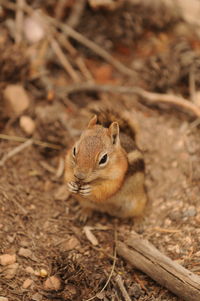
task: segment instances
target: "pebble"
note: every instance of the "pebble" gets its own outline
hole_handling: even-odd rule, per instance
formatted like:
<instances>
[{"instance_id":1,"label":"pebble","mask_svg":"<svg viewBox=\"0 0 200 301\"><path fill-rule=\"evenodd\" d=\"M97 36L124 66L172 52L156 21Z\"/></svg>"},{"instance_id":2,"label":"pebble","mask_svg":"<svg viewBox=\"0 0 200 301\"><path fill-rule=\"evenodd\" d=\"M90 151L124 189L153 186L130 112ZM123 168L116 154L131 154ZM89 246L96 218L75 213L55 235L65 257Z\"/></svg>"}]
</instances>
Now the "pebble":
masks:
<instances>
[{"instance_id":1,"label":"pebble","mask_svg":"<svg viewBox=\"0 0 200 301\"><path fill-rule=\"evenodd\" d=\"M46 281L44 283L44 289L47 290L51 291L55 290L59 290L61 287L61 282L59 278L56 276L54 275L46 279Z\"/></svg>"},{"instance_id":2,"label":"pebble","mask_svg":"<svg viewBox=\"0 0 200 301\"><path fill-rule=\"evenodd\" d=\"M28 135L32 135L34 132L36 127L35 124L34 120L29 117L30 116L23 115L22 117L21 115L19 122L20 126L24 132Z\"/></svg>"},{"instance_id":3,"label":"pebble","mask_svg":"<svg viewBox=\"0 0 200 301\"><path fill-rule=\"evenodd\" d=\"M194 217L197 213L196 209L194 208L196 207L190 207L190 208L184 211L183 216L186 217Z\"/></svg>"},{"instance_id":4,"label":"pebble","mask_svg":"<svg viewBox=\"0 0 200 301\"><path fill-rule=\"evenodd\" d=\"M177 221L177 222L181 220L182 218L182 212L180 211L173 211L169 213L169 218L173 221Z\"/></svg>"},{"instance_id":5,"label":"pebble","mask_svg":"<svg viewBox=\"0 0 200 301\"><path fill-rule=\"evenodd\" d=\"M43 278L47 276L48 274L47 270L43 269L40 269L39 274L39 276Z\"/></svg>"},{"instance_id":6,"label":"pebble","mask_svg":"<svg viewBox=\"0 0 200 301\"><path fill-rule=\"evenodd\" d=\"M59 187L55 192L54 196L56 200L60 201L64 201L68 199L70 194L68 190L66 185L63 185Z\"/></svg>"},{"instance_id":7,"label":"pebble","mask_svg":"<svg viewBox=\"0 0 200 301\"><path fill-rule=\"evenodd\" d=\"M37 12L36 11L30 16L25 18L23 29L24 30L24 34L27 40L31 43L36 43L38 42L44 37L45 33L44 27L42 23L41 18Z\"/></svg>"},{"instance_id":8,"label":"pebble","mask_svg":"<svg viewBox=\"0 0 200 301\"><path fill-rule=\"evenodd\" d=\"M13 279L15 277L19 264L17 263L13 263L15 264L11 264L7 266L6 265L6 269L4 269L3 274L5 279Z\"/></svg>"},{"instance_id":9,"label":"pebble","mask_svg":"<svg viewBox=\"0 0 200 301\"><path fill-rule=\"evenodd\" d=\"M29 106L30 104L30 100L27 93L24 88L20 85L16 85L12 84L14 85L7 85L7 86L4 91L3 94L6 104L7 114L10 116L8 117L18 116L24 112Z\"/></svg>"},{"instance_id":10,"label":"pebble","mask_svg":"<svg viewBox=\"0 0 200 301\"><path fill-rule=\"evenodd\" d=\"M71 237L67 240L64 242L63 242L61 246L62 246L63 251L68 251L78 248L80 246L80 242L79 241L76 237L73 236Z\"/></svg>"},{"instance_id":11,"label":"pebble","mask_svg":"<svg viewBox=\"0 0 200 301\"><path fill-rule=\"evenodd\" d=\"M16 254L4 254L0 256L0 264L4 266L12 264L16 262Z\"/></svg>"},{"instance_id":12,"label":"pebble","mask_svg":"<svg viewBox=\"0 0 200 301\"><path fill-rule=\"evenodd\" d=\"M32 257L32 253L31 250L30 250L26 248L20 248L18 254L23 257L27 258L31 258Z\"/></svg>"},{"instance_id":13,"label":"pebble","mask_svg":"<svg viewBox=\"0 0 200 301\"><path fill-rule=\"evenodd\" d=\"M35 275L35 272L33 268L29 266L25 268L25 271L28 273L33 275L34 273Z\"/></svg>"},{"instance_id":14,"label":"pebble","mask_svg":"<svg viewBox=\"0 0 200 301\"><path fill-rule=\"evenodd\" d=\"M33 280L28 278L23 282L22 288L26 289L30 287L33 282Z\"/></svg>"}]
</instances>

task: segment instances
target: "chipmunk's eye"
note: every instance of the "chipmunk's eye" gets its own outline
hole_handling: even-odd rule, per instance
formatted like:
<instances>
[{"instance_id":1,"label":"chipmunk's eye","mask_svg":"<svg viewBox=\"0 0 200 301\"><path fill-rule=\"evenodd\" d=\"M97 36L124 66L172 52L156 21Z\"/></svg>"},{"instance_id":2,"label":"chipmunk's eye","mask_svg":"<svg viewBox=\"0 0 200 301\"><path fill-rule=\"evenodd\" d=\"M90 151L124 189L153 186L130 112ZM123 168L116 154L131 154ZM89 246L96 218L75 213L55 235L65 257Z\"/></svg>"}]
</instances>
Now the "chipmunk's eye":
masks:
<instances>
[{"instance_id":1,"label":"chipmunk's eye","mask_svg":"<svg viewBox=\"0 0 200 301\"><path fill-rule=\"evenodd\" d=\"M99 162L99 165L103 165L107 162L108 158L108 155L106 154L104 154L101 158Z\"/></svg>"},{"instance_id":2,"label":"chipmunk's eye","mask_svg":"<svg viewBox=\"0 0 200 301\"><path fill-rule=\"evenodd\" d=\"M73 155L75 158L76 154L76 147L74 147L73 150Z\"/></svg>"}]
</instances>

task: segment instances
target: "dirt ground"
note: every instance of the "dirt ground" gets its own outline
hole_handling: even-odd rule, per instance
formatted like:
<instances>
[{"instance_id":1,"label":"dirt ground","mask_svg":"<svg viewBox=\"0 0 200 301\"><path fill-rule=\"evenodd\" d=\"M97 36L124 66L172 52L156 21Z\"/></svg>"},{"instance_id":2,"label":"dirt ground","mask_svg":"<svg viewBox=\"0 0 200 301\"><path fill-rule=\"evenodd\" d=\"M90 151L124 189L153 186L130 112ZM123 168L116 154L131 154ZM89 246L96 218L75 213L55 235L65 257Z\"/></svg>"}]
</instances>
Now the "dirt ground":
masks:
<instances>
[{"instance_id":1,"label":"dirt ground","mask_svg":"<svg viewBox=\"0 0 200 301\"><path fill-rule=\"evenodd\" d=\"M200 197L200 142L199 127L194 122L194 118L169 107L159 108L142 104L132 95L128 96L102 93L76 93L65 101L56 95L52 97L46 92L41 83L35 82L28 73L25 58L19 55L20 61L10 53L19 53L9 40L9 50L2 55L1 60L10 71L2 75L1 96L4 101L3 91L10 83L19 83L25 87L31 100L26 114L34 120L36 127L32 138L56 144L61 149L46 148L35 144L28 146L1 165L0 194L0 254L16 254L16 262L11 265L0 266L0 296L7 297L9 301L25 301L66 300L85 301L94 296L93 300L116 301L124 299L115 280L116 275L120 274L131 300L147 301L182 301L145 275L135 269L124 260L117 256L114 273L105 289L101 291L110 275L113 264L113 255L116 229L124 239L133 229L154 244L160 251L198 275L200 274L200 209L199 205ZM122 220L97 212L84 224L79 221L80 206L68 193L63 178L63 167L65 151L72 140L78 137L87 120L82 110L93 100L100 105L105 99L114 104L122 102L139 125L139 144L144 153L146 165L146 183L149 199L149 203L143 217L138 220ZM109 65L95 57L87 63L92 69L94 78L101 83L128 83L130 87L135 84L134 79L128 79L113 70ZM167 78L159 87L152 81L145 80L148 73L143 68L143 73L139 70L137 81L142 86L166 92L173 87L173 91L181 91L185 95L189 94L185 81L186 75L177 77L170 84ZM31 137L23 132L19 122L20 116L10 116L4 104L1 104L0 123L1 133L11 136ZM140 45L152 44L141 53L123 57L123 53L131 50L118 44L119 52L115 49L114 55L129 64L137 57L145 64L146 52L158 51L152 41L141 38ZM72 79L65 75L62 81L63 71L51 63L49 67L49 78L59 85L64 85ZM0 160L20 144L13 139L8 140L0 139ZM45 290L45 280L52 275L56 275L62 284L58 290ZM169 50L171 46L171 39L156 32L155 37L163 47L168 45L166 58L170 59ZM87 225L97 239L95 247L85 233ZM97 71L103 66L103 78ZM15 70L19 70L19 78L15 77ZM12 66L8 65L9 60L15 61ZM29 49L23 45L25 53ZM190 52L200 48L195 46ZM1 25L6 34L7 28ZM83 29L87 30L88 23ZM84 50L78 50L85 54Z\"/></svg>"}]
</instances>

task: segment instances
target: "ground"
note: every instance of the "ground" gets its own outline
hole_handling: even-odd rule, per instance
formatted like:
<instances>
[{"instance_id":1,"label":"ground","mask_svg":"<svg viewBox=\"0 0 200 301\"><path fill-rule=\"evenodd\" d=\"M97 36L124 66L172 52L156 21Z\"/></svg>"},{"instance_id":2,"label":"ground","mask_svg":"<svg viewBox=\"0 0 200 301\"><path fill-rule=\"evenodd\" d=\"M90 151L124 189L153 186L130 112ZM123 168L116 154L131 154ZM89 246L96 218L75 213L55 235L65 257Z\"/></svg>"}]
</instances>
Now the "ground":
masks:
<instances>
[{"instance_id":1,"label":"ground","mask_svg":"<svg viewBox=\"0 0 200 301\"><path fill-rule=\"evenodd\" d=\"M102 290L108 279L113 267L116 233L124 239L133 229L151 242L163 253L198 275L200 271L199 263L200 259L199 245L200 241L200 209L198 205L200 193L199 181L200 175L200 142L199 129L191 116L168 107L150 107L142 104L132 95L126 96L108 95L104 93L76 93L66 102L57 97L44 96L45 92L30 80L26 85L31 101L26 114L32 117L36 125L33 138L53 143L60 146L59 150L32 144L7 160L1 165L0 196L0 254L16 254L16 263L12 266L0 266L0 296L8 297L9 301L85 300L95 296L94 300L124 300L114 278L117 274L121 276L131 300L148 301L160 300L175 301L181 300L153 281L146 275L135 269L123 259L117 256L114 272L106 288ZM63 165L65 152L71 141L77 137L87 121L83 109L93 100L100 105L105 99L114 105L120 102L122 107L128 109L139 126L139 146L143 150L146 164L146 185L149 199L147 208L142 218L135 220L122 220L97 212L84 224L79 220L80 206L68 193L63 178ZM1 132L11 136L25 136L19 124L20 116L10 117L5 110L0 116ZM0 159L20 144L13 139L9 140L1 139ZM45 290L45 280L52 275L57 275L62 284L59 290ZM109 66L104 64L103 74L108 76L106 83L122 83L126 80L118 74L113 79L109 72ZM26 63L17 61L21 78L20 83L24 82ZM98 241L94 246L85 233L88 226ZM16 80L7 76L1 87L1 93L6 86ZM177 81L175 89L183 89L185 96L184 84ZM93 63L97 70L100 64L95 58ZM134 85L134 79L128 79L129 86ZM55 72L55 66L50 66L50 71ZM56 79L61 86L62 72L60 78ZM30 285L26 287L25 282L30 279ZM101 75L94 73L100 82Z\"/></svg>"}]
</instances>

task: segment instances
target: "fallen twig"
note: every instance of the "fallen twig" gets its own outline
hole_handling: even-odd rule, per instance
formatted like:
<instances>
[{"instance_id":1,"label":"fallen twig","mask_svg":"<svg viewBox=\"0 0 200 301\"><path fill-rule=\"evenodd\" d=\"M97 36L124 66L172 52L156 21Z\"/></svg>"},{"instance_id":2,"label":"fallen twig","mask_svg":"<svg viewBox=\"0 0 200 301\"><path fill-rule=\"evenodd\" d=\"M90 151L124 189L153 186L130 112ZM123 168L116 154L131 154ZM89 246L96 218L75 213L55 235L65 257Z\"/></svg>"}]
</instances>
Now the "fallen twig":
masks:
<instances>
[{"instance_id":1,"label":"fallen twig","mask_svg":"<svg viewBox=\"0 0 200 301\"><path fill-rule=\"evenodd\" d=\"M111 55L104 49L75 30L69 26L51 17L47 16L46 15L46 19L53 25L61 29L65 34L68 38L68 36L74 39L88 48L107 61L114 66L117 70L126 75L130 76L134 76L135 74L134 70L132 70L127 67L122 63L116 59Z\"/></svg>"},{"instance_id":2,"label":"fallen twig","mask_svg":"<svg viewBox=\"0 0 200 301\"><path fill-rule=\"evenodd\" d=\"M68 60L66 56L63 52L58 43L55 39L51 38L50 39L51 46L52 48L59 60L62 65L67 72L74 81L75 83L80 82L80 78L71 65Z\"/></svg>"},{"instance_id":3,"label":"fallen twig","mask_svg":"<svg viewBox=\"0 0 200 301\"><path fill-rule=\"evenodd\" d=\"M12 136L4 134L0 134L0 139L8 140L12 141L23 142L25 142L31 139L29 139L22 137L16 136ZM61 147L55 144L50 143L32 139L33 144L38 145L42 147L45 147L53 149L58 149L58 151Z\"/></svg>"},{"instance_id":4,"label":"fallen twig","mask_svg":"<svg viewBox=\"0 0 200 301\"><path fill-rule=\"evenodd\" d=\"M23 21L24 13L23 8L24 4L24 0L17 0L17 4L16 17L16 22L15 37L15 41L18 45L21 42L22 38Z\"/></svg>"},{"instance_id":5,"label":"fallen twig","mask_svg":"<svg viewBox=\"0 0 200 301\"><path fill-rule=\"evenodd\" d=\"M58 167L56 169L56 173L55 174L56 178L59 178L63 175L65 167L65 162L64 158L60 157L59 160Z\"/></svg>"},{"instance_id":6,"label":"fallen twig","mask_svg":"<svg viewBox=\"0 0 200 301\"><path fill-rule=\"evenodd\" d=\"M148 241L143 239L136 233L132 232L125 242L125 243L117 241L117 250L118 254L124 258L129 262L135 267L145 273L161 285L162 285L184 300L189 301L200 301L200 277L199 277L172 260L168 257L163 254L157 249Z\"/></svg>"},{"instance_id":7,"label":"fallen twig","mask_svg":"<svg viewBox=\"0 0 200 301\"><path fill-rule=\"evenodd\" d=\"M67 37L70 37L82 44L94 52L105 60L111 64L120 72L126 75L131 76L135 76L135 72L116 59L104 49L103 48L87 38L69 26L51 17L44 14L43 13L43 18L48 22L53 25L59 28L63 31ZM14 10L18 9L17 8L16 4L12 3L8 3L4 0L0 0L0 4L1 4L9 9ZM23 6L23 10L28 14L32 14L33 10L30 6L26 4L26 5Z\"/></svg>"},{"instance_id":8,"label":"fallen twig","mask_svg":"<svg viewBox=\"0 0 200 301\"><path fill-rule=\"evenodd\" d=\"M127 291L123 283L121 276L118 274L115 279L116 282L125 300L126 301L131 301L131 299L127 292Z\"/></svg>"},{"instance_id":9,"label":"fallen twig","mask_svg":"<svg viewBox=\"0 0 200 301\"><path fill-rule=\"evenodd\" d=\"M94 83L94 79L91 73L88 69L82 57L79 56L76 60L76 63L78 67L87 81L92 83L93 81Z\"/></svg>"},{"instance_id":10,"label":"fallen twig","mask_svg":"<svg viewBox=\"0 0 200 301\"><path fill-rule=\"evenodd\" d=\"M93 234L91 230L93 229L93 228L89 226L85 226L84 225L83 230L87 238L92 244L93 245L95 246L99 244L97 239L95 235Z\"/></svg>"},{"instance_id":11,"label":"fallen twig","mask_svg":"<svg viewBox=\"0 0 200 301\"><path fill-rule=\"evenodd\" d=\"M180 96L178 96L171 94L163 94L151 92L145 90L139 87L113 86L115 85L103 85L87 83L82 83L84 84L74 85L60 89L57 90L67 94L80 92L85 91L110 92L109 93L133 94L135 94L145 99L148 103L153 104L158 104L160 103L172 105L178 107L178 108L183 110L188 113L192 113L195 117L200 117L200 108L196 105L188 100Z\"/></svg>"},{"instance_id":12,"label":"fallen twig","mask_svg":"<svg viewBox=\"0 0 200 301\"><path fill-rule=\"evenodd\" d=\"M33 144L33 143L32 139L29 139L22 144L16 147L9 152L3 156L3 157L0 161L0 166L3 166L7 160L23 150L29 146Z\"/></svg>"},{"instance_id":13,"label":"fallen twig","mask_svg":"<svg viewBox=\"0 0 200 301\"><path fill-rule=\"evenodd\" d=\"M109 283L113 275L116 263L117 258L116 245L114 249L114 253L113 255L114 257L112 267L110 273L106 282L102 289L94 296L88 299L87 299L83 301L90 301L96 298L97 295L103 292ZM115 229L115 231L115 242L116 244L116 239L117 233Z\"/></svg>"},{"instance_id":14,"label":"fallen twig","mask_svg":"<svg viewBox=\"0 0 200 301\"><path fill-rule=\"evenodd\" d=\"M85 7L86 3L86 1L84 0L78 0L80 1L75 1L75 2L72 8L72 11L67 21L68 26L75 28L78 24Z\"/></svg>"}]
</instances>

